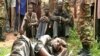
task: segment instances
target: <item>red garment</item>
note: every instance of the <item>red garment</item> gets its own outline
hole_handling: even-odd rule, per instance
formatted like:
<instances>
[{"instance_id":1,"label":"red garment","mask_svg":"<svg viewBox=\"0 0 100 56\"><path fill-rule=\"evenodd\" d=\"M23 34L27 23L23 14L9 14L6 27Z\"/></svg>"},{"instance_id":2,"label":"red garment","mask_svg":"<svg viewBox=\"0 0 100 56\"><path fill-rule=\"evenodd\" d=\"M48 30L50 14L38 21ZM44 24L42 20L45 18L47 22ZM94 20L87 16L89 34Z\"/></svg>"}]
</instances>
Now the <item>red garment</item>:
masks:
<instances>
[{"instance_id":1,"label":"red garment","mask_svg":"<svg viewBox=\"0 0 100 56\"><path fill-rule=\"evenodd\" d=\"M97 18L100 19L100 0L98 0L97 3L98 3L97 6Z\"/></svg>"}]
</instances>

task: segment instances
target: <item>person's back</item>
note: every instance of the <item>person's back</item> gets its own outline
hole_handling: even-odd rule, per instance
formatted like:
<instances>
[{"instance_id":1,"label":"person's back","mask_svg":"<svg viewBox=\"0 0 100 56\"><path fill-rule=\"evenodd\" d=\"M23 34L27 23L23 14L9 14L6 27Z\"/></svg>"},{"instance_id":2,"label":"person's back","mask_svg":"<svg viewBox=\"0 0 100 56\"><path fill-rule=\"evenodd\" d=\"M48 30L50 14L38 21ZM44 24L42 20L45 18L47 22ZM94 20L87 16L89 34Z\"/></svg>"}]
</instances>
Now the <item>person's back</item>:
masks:
<instances>
[{"instance_id":1,"label":"person's back","mask_svg":"<svg viewBox=\"0 0 100 56\"><path fill-rule=\"evenodd\" d=\"M30 50L31 42L30 41L26 36L22 35L23 36L19 36L21 37L15 41L12 47L11 53L10 56L30 56Z\"/></svg>"}]
</instances>

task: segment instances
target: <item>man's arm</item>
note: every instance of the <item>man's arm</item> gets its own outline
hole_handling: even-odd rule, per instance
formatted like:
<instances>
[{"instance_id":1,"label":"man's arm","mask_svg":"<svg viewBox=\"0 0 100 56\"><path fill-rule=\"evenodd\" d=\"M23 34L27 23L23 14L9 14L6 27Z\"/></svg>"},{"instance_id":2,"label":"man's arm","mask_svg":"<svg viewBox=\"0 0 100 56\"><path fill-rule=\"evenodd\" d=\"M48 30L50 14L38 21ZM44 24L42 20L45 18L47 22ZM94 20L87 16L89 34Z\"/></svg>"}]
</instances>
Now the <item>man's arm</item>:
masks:
<instances>
[{"instance_id":1,"label":"man's arm","mask_svg":"<svg viewBox=\"0 0 100 56\"><path fill-rule=\"evenodd\" d=\"M67 56L67 48L66 48L62 46L61 47L61 52L56 56Z\"/></svg>"},{"instance_id":2,"label":"man's arm","mask_svg":"<svg viewBox=\"0 0 100 56\"><path fill-rule=\"evenodd\" d=\"M24 28L27 18L27 13L26 13L22 22L21 29L20 28L20 33L23 34L24 32Z\"/></svg>"},{"instance_id":3,"label":"man's arm","mask_svg":"<svg viewBox=\"0 0 100 56\"><path fill-rule=\"evenodd\" d=\"M44 47L43 47L41 48L40 49L39 53L40 55L38 56L53 56L51 55L50 55Z\"/></svg>"},{"instance_id":4,"label":"man's arm","mask_svg":"<svg viewBox=\"0 0 100 56\"><path fill-rule=\"evenodd\" d=\"M71 16L65 9L63 13L65 14L62 16L61 17L61 21L66 22L64 23L69 23L71 20Z\"/></svg>"}]
</instances>

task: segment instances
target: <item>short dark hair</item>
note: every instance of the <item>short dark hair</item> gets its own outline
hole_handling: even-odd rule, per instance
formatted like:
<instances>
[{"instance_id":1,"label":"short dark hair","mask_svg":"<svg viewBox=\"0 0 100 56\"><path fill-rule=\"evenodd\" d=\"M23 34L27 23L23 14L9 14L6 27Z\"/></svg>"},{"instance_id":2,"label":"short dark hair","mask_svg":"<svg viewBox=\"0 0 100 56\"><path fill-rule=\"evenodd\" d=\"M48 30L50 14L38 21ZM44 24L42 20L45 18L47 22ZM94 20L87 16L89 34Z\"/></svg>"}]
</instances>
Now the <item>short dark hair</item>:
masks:
<instances>
[{"instance_id":1,"label":"short dark hair","mask_svg":"<svg viewBox=\"0 0 100 56\"><path fill-rule=\"evenodd\" d=\"M33 5L31 6L36 5L35 3L31 2L29 2L28 5Z\"/></svg>"}]
</instances>

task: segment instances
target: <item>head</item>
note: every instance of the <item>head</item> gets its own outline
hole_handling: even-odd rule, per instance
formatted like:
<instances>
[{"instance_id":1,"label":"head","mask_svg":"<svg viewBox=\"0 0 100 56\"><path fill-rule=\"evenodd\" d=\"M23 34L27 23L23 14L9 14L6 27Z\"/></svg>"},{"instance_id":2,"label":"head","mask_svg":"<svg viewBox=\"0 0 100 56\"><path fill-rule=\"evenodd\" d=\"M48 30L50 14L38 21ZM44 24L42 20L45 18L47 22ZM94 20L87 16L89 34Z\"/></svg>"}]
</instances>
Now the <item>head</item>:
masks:
<instances>
[{"instance_id":1,"label":"head","mask_svg":"<svg viewBox=\"0 0 100 56\"><path fill-rule=\"evenodd\" d=\"M61 11L63 7L63 3L62 2L58 2L57 4L57 8L60 12Z\"/></svg>"},{"instance_id":2,"label":"head","mask_svg":"<svg viewBox=\"0 0 100 56\"><path fill-rule=\"evenodd\" d=\"M44 12L45 14L49 14L49 6L47 4L44 8Z\"/></svg>"},{"instance_id":3,"label":"head","mask_svg":"<svg viewBox=\"0 0 100 56\"><path fill-rule=\"evenodd\" d=\"M61 46L66 47L66 42L63 40L59 38L56 38L51 40L51 44L56 51L60 51L61 47Z\"/></svg>"},{"instance_id":4,"label":"head","mask_svg":"<svg viewBox=\"0 0 100 56\"><path fill-rule=\"evenodd\" d=\"M33 11L33 3L31 1L28 5L28 13L32 13Z\"/></svg>"}]
</instances>

